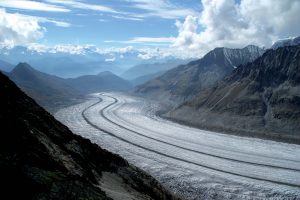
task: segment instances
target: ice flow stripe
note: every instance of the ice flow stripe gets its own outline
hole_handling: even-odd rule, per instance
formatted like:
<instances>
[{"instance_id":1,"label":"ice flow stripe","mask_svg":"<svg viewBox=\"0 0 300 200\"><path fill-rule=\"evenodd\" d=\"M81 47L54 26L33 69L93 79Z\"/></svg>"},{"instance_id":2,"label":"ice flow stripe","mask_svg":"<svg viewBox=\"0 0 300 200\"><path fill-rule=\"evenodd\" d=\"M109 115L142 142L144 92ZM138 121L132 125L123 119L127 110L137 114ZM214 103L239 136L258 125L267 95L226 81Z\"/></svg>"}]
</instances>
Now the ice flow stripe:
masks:
<instances>
[{"instance_id":1,"label":"ice flow stripe","mask_svg":"<svg viewBox=\"0 0 300 200\"><path fill-rule=\"evenodd\" d=\"M105 133L122 141L137 147L157 154L163 156L176 160L187 163L196 165L197 166L224 173L228 174L256 180L260 181L264 181L272 183L290 186L295 187L300 187L300 185L277 181L254 177L240 174L228 171L221 169L219 169L212 167L204 165L194 162L163 153L156 150L151 149L132 142L112 133L105 130L94 124L85 116L85 112L89 109L93 107L102 102L102 98L99 98L99 101L89 106L83 110L81 114L84 119L88 124L94 128L99 130ZM100 113L102 117L104 116L103 112L108 108L118 102L114 101L108 105L103 108Z\"/></svg>"},{"instance_id":2,"label":"ice flow stripe","mask_svg":"<svg viewBox=\"0 0 300 200\"><path fill-rule=\"evenodd\" d=\"M99 111L100 114L103 118L119 127L129 131L137 135L165 144L178 148L188 151L196 153L213 157L236 162L254 165L256 166L260 166L273 168L280 169L289 170L293 171L300 172L300 170L292 168L277 166L265 164L257 163L246 161L230 158L217 155L209 153L196 150L188 148L161 140L148 136L131 129L121 125L111 120L103 114L102 110ZM114 104L115 104L120 101L115 98L111 96L106 95L103 95L111 98L115 100Z\"/></svg>"}]
</instances>

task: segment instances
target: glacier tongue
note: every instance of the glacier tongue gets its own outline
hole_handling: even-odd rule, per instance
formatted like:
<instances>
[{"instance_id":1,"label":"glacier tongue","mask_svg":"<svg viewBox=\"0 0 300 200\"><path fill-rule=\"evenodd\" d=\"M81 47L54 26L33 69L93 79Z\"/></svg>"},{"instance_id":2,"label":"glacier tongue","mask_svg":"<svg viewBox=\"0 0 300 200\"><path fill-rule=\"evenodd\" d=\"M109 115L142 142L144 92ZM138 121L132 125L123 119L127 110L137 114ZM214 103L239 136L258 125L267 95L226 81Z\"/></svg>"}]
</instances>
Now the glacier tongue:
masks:
<instances>
[{"instance_id":1,"label":"glacier tongue","mask_svg":"<svg viewBox=\"0 0 300 200\"><path fill-rule=\"evenodd\" d=\"M121 94L108 93L104 94L96 94L89 100L84 103L62 109L54 116L68 126L73 132L89 139L102 147L120 155L136 166L141 168L151 174L162 183L184 199L264 199L268 198L287 199L296 199L300 197L300 146L251 138L246 138L205 131L181 125L159 118L153 114L158 106L142 99Z\"/></svg>"}]
</instances>

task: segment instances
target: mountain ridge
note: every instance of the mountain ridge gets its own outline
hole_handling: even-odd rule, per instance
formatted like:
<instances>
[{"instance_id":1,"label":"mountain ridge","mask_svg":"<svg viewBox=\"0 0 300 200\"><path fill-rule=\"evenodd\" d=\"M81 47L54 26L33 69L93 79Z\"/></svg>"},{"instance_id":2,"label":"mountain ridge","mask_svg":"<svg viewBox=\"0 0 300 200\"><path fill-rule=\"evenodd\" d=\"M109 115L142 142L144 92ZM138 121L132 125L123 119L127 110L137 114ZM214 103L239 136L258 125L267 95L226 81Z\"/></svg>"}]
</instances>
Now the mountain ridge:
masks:
<instances>
[{"instance_id":1,"label":"mountain ridge","mask_svg":"<svg viewBox=\"0 0 300 200\"><path fill-rule=\"evenodd\" d=\"M209 129L234 133L240 132L242 135L263 137L265 138L300 143L300 125L299 127L300 118L300 45L296 46L288 46L269 50L253 62L242 65L222 80L218 82L213 86L198 94L191 100L182 104L165 115L166 117L196 126Z\"/></svg>"},{"instance_id":2,"label":"mountain ridge","mask_svg":"<svg viewBox=\"0 0 300 200\"><path fill-rule=\"evenodd\" d=\"M262 49L253 45L249 45L241 49L217 48L209 52L201 59L191 62L186 65L181 65L168 71L162 75L141 85L136 88L135 93L136 94L150 98L152 96L159 99L161 101L167 101L171 104L177 104L185 101L193 97L198 92L207 87L212 86L216 82L233 71L238 65L246 63L253 60L261 55L265 51Z\"/></svg>"},{"instance_id":3,"label":"mountain ridge","mask_svg":"<svg viewBox=\"0 0 300 200\"><path fill-rule=\"evenodd\" d=\"M127 81L120 78L111 72L101 72L96 75L91 75L81 76L76 78L70 79L66 79L38 71L26 63L19 63L12 71L6 74L20 87L30 96L32 97L40 104L49 111L53 113L58 109L62 107L74 104L84 100L86 95L93 92L110 91L110 90L123 91L131 88L131 84Z\"/></svg>"},{"instance_id":4,"label":"mountain ridge","mask_svg":"<svg viewBox=\"0 0 300 200\"><path fill-rule=\"evenodd\" d=\"M188 62L184 60L169 60L169 61L161 63L156 63L140 64L133 66L135 67L130 68L124 72L120 75L121 77L128 80L132 80L145 76L158 73L164 71L170 70L170 69L174 68L179 65Z\"/></svg>"},{"instance_id":5,"label":"mountain ridge","mask_svg":"<svg viewBox=\"0 0 300 200\"><path fill-rule=\"evenodd\" d=\"M47 74L34 69L29 64L25 63L19 63L8 75L10 79L14 81L24 91L30 96L34 98L35 100L47 109L54 112L56 109L61 107L67 104L72 103L73 100L79 99L83 99L83 94L78 91L74 88L67 84L64 79L56 76Z\"/></svg>"}]
</instances>

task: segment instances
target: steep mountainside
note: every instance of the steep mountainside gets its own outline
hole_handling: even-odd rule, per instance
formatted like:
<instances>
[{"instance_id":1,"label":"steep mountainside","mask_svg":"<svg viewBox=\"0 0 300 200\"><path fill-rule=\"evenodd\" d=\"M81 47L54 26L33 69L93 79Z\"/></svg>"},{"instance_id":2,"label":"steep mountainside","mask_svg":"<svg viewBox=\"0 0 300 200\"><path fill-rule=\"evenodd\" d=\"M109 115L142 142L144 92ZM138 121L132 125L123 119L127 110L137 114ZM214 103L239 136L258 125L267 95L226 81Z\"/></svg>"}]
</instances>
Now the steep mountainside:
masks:
<instances>
[{"instance_id":1,"label":"steep mountainside","mask_svg":"<svg viewBox=\"0 0 300 200\"><path fill-rule=\"evenodd\" d=\"M103 91L108 91L112 90L116 91L122 91L130 89L132 87L130 82L125 80L110 72L102 72L97 75L88 75L70 79L66 79L67 83L71 86L80 91L84 93L89 93Z\"/></svg>"},{"instance_id":2,"label":"steep mountainside","mask_svg":"<svg viewBox=\"0 0 300 200\"><path fill-rule=\"evenodd\" d=\"M1 129L0 150L0 169L1 195L3 198L16 199L41 199L73 200L82 199L96 200L112 199L108 197L112 194L122 196L118 199L126 198L131 199L175 199L156 181L151 177L140 170L130 165L120 157L100 148L88 140L82 138L71 133L68 128L57 121L48 113L40 107L20 90L7 77L0 73L0 125ZM123 194L118 190L123 187ZM107 182L104 187L102 183ZM106 188L106 193L102 192Z\"/></svg>"},{"instance_id":3,"label":"steep mountainside","mask_svg":"<svg viewBox=\"0 0 300 200\"><path fill-rule=\"evenodd\" d=\"M211 86L217 81L221 79L226 75L230 74L238 65L252 61L261 55L265 51L255 46L248 46L242 49L217 48L211 51L202 58L196 61L191 62L186 65L182 65L170 70L161 76L142 85L137 87L136 92L137 94L155 98L160 100L164 100L168 99L177 102L181 102L192 97L204 88Z\"/></svg>"},{"instance_id":4,"label":"steep mountainside","mask_svg":"<svg viewBox=\"0 0 300 200\"><path fill-rule=\"evenodd\" d=\"M33 98L40 104L48 110L53 111L61 106L66 104L67 102L71 103L73 99L78 99L82 98L79 91L76 90L67 84L65 80L61 78L51 75L46 74L38 71L34 69L26 63L20 63L8 74L11 80L12 80L24 91Z\"/></svg>"},{"instance_id":5,"label":"steep mountainside","mask_svg":"<svg viewBox=\"0 0 300 200\"><path fill-rule=\"evenodd\" d=\"M132 80L145 76L158 73L160 72L169 70L176 67L181 64L187 63L187 61L183 60L171 60L169 61L164 63L160 63L144 64L137 65L129 69L122 74L121 77L128 80Z\"/></svg>"},{"instance_id":6,"label":"steep mountainside","mask_svg":"<svg viewBox=\"0 0 300 200\"><path fill-rule=\"evenodd\" d=\"M167 71L159 71L159 72L152 74L150 74L142 76L139 77L131 80L129 81L134 85L132 86L137 86L145 83L150 80L154 79L164 74Z\"/></svg>"},{"instance_id":7,"label":"steep mountainside","mask_svg":"<svg viewBox=\"0 0 300 200\"><path fill-rule=\"evenodd\" d=\"M176 109L168 113L167 116L173 119L201 127L206 128L238 133L252 136L254 135L267 138L300 143L300 46L288 46L273 50L269 50L262 56L253 62L241 66L232 72L232 74L221 81L213 87L203 92L199 93L197 97L190 101L181 105Z\"/></svg>"}]
</instances>

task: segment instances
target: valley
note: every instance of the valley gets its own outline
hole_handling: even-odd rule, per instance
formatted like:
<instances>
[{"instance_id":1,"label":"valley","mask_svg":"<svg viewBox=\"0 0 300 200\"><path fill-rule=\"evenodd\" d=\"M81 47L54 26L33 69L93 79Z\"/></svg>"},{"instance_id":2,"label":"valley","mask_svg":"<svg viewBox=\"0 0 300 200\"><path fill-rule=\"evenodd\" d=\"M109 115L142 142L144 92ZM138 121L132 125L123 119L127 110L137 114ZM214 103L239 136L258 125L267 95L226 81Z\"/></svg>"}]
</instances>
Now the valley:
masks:
<instances>
[{"instance_id":1,"label":"valley","mask_svg":"<svg viewBox=\"0 0 300 200\"><path fill-rule=\"evenodd\" d=\"M227 135L193 128L177 124L157 117L155 113L160 107L155 103L139 98L117 93L103 93L91 95L90 100L83 103L62 109L55 114L56 118L65 124L75 133L89 139L103 148L120 155L136 166L151 174L173 192L186 199L202 198L207 199L226 199L286 197L293 199L299 197L300 177L300 147L296 145L265 140Z\"/></svg>"},{"instance_id":2,"label":"valley","mask_svg":"<svg viewBox=\"0 0 300 200\"><path fill-rule=\"evenodd\" d=\"M86 0L0 0L0 169L1 199L48 200L300 200L300 0L153 0L116 0L108 1Z\"/></svg>"}]
</instances>

